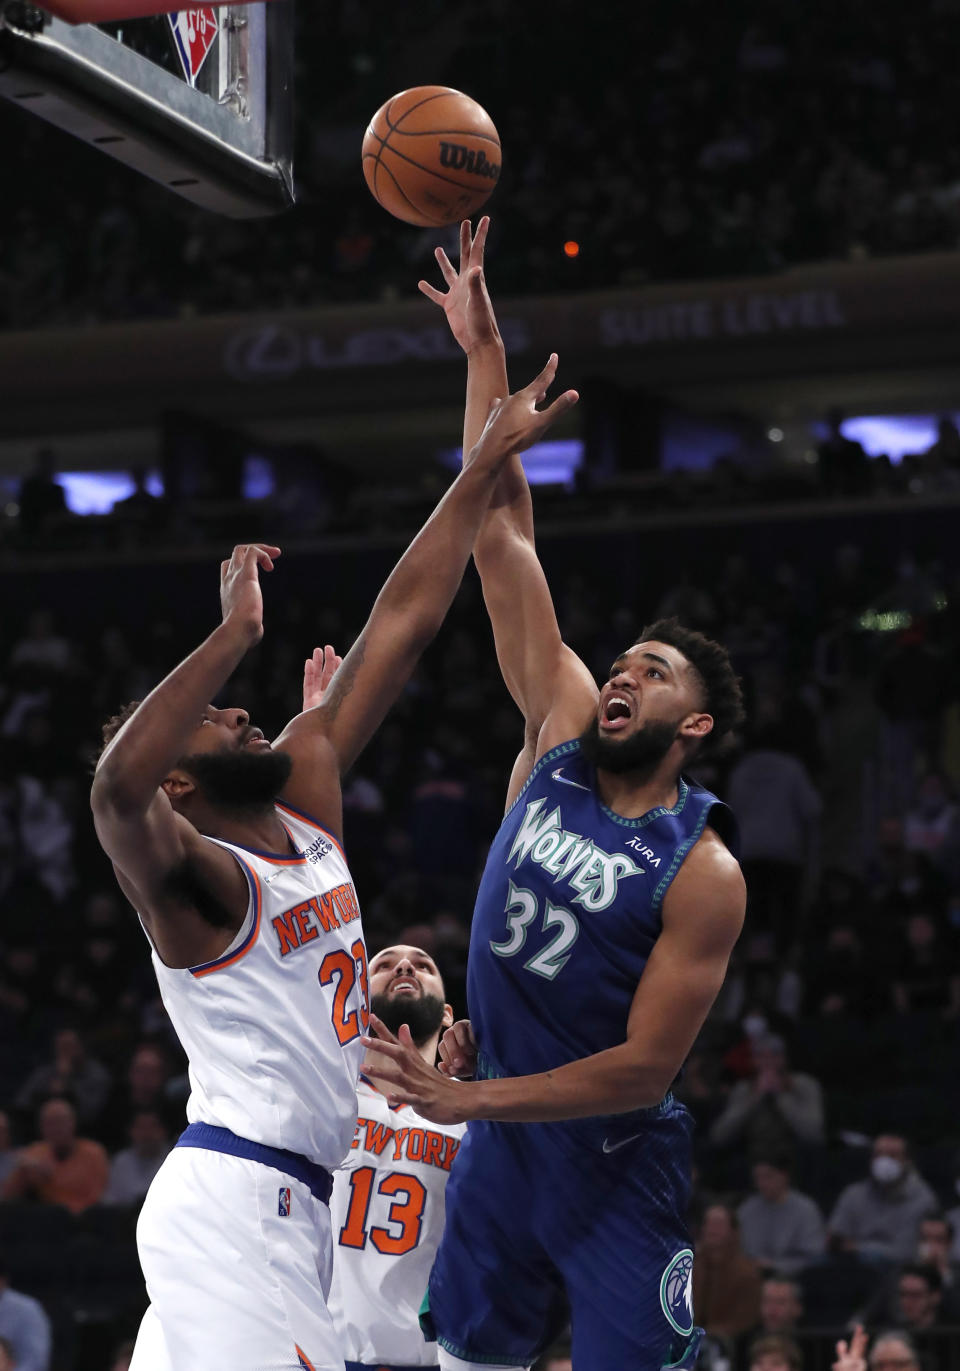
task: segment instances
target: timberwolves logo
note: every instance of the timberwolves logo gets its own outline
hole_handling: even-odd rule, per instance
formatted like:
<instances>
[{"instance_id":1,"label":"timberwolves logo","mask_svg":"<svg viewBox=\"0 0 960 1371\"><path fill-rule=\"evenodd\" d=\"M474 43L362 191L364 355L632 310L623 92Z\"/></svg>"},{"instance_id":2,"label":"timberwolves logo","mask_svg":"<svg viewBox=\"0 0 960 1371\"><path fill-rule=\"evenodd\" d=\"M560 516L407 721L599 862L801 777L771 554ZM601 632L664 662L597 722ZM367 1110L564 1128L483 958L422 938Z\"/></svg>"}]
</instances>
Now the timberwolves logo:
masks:
<instances>
[{"instance_id":1,"label":"timberwolves logo","mask_svg":"<svg viewBox=\"0 0 960 1371\"><path fill-rule=\"evenodd\" d=\"M665 1269L660 1284L660 1300L663 1311L672 1328L679 1334L687 1338L694 1330L694 1318L692 1304L692 1284L693 1252L688 1248L677 1253Z\"/></svg>"}]
</instances>

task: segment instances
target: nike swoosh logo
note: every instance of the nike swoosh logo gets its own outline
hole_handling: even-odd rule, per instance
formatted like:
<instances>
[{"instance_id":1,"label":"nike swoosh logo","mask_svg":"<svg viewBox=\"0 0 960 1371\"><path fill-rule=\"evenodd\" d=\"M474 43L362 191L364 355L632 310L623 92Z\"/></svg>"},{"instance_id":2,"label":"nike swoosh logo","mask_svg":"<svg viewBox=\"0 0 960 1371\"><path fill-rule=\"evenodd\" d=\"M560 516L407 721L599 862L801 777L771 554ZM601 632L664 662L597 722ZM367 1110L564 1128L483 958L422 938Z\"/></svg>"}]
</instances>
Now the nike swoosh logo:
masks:
<instances>
[{"instance_id":1,"label":"nike swoosh logo","mask_svg":"<svg viewBox=\"0 0 960 1371\"><path fill-rule=\"evenodd\" d=\"M575 787L590 793L590 787L567 778L562 775L562 768L558 768L552 774L551 778L555 781Z\"/></svg>"},{"instance_id":2,"label":"nike swoosh logo","mask_svg":"<svg viewBox=\"0 0 960 1371\"><path fill-rule=\"evenodd\" d=\"M642 1133L638 1133L627 1138L613 1143L608 1139L604 1140L602 1147L604 1153L612 1153L641 1137Z\"/></svg>"}]
</instances>

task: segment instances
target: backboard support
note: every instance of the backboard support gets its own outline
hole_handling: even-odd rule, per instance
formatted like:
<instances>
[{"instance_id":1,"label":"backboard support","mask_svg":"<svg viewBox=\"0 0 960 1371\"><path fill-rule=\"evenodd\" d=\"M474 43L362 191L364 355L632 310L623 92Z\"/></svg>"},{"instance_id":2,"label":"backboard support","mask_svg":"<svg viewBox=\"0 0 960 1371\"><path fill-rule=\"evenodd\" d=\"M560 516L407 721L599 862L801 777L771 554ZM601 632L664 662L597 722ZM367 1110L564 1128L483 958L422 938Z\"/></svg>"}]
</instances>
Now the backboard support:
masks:
<instances>
[{"instance_id":1,"label":"backboard support","mask_svg":"<svg viewBox=\"0 0 960 1371\"><path fill-rule=\"evenodd\" d=\"M194 203L233 218L251 218L279 212L293 204L293 0L238 5L206 12L216 17L217 33L201 68L191 70L175 29L182 16L173 15L112 25L112 33L88 24L74 26L19 0L0 0L0 95L133 168ZM151 60L143 51L159 54L164 61ZM182 13L199 15L207 6Z\"/></svg>"}]
</instances>

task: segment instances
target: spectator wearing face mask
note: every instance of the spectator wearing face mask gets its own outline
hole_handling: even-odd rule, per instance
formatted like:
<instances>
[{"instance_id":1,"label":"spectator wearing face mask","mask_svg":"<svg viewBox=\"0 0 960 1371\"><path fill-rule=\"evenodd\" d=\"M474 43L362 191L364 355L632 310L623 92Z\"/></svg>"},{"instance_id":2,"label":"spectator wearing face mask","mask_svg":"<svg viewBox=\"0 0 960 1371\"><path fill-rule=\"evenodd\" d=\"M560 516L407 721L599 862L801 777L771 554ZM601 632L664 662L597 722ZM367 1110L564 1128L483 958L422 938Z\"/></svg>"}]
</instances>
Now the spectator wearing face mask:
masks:
<instances>
[{"instance_id":1,"label":"spectator wearing face mask","mask_svg":"<svg viewBox=\"0 0 960 1371\"><path fill-rule=\"evenodd\" d=\"M873 1145L868 1178L847 1185L839 1197L828 1224L829 1242L832 1250L856 1252L864 1261L907 1262L913 1256L915 1237L920 1219L937 1208L935 1194L912 1165L906 1138L894 1135L879 1135Z\"/></svg>"}]
</instances>

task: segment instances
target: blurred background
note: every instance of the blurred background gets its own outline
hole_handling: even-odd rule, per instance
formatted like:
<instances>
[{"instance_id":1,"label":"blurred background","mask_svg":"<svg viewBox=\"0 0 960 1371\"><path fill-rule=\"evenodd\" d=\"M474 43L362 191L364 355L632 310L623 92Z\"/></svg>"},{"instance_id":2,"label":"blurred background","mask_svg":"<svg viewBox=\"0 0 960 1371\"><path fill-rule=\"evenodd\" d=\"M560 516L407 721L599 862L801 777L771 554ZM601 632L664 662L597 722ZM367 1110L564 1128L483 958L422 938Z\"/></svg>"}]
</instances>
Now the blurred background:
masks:
<instances>
[{"instance_id":1,"label":"blurred background","mask_svg":"<svg viewBox=\"0 0 960 1371\"><path fill-rule=\"evenodd\" d=\"M699 775L737 810L751 904L732 970L678 1088L697 1119L695 1302L710 1371L824 1371L854 1318L907 1336L874 1344L875 1371L960 1369L960 677L960 383L957 366L960 261L959 0L846 4L688 0L585 11L570 2L324 0L297 8L298 208L278 218L238 224L196 209L0 102L0 569L0 1370L121 1371L145 1300L132 1237L141 1196L184 1122L185 1064L156 992L145 939L94 839L86 795L101 722L154 685L218 620L218 563L235 540L270 539L285 552L266 589L266 635L223 694L269 733L298 711L303 660L317 643L349 648L389 570L457 468L464 368L440 314L415 291L439 241L453 254L456 236L400 226L369 198L359 168L365 121L393 91L429 81L467 90L493 114L505 148L486 268L518 387L557 349L561 381L584 397L568 426L528 455L541 548L566 638L599 675L651 619L670 612L725 642L744 681L750 721L732 757ZM371 950L401 938L433 952L460 1014L472 897L523 732L501 682L472 568L441 636L346 785L346 838ZM55 1204L35 1163L40 1141L64 1162Z\"/></svg>"}]
</instances>

